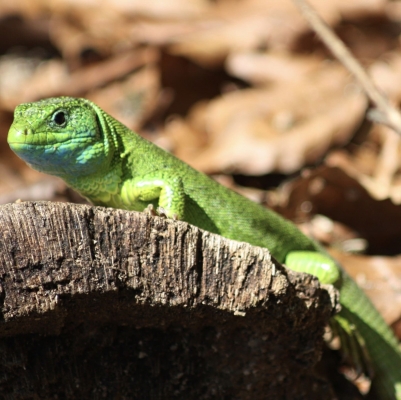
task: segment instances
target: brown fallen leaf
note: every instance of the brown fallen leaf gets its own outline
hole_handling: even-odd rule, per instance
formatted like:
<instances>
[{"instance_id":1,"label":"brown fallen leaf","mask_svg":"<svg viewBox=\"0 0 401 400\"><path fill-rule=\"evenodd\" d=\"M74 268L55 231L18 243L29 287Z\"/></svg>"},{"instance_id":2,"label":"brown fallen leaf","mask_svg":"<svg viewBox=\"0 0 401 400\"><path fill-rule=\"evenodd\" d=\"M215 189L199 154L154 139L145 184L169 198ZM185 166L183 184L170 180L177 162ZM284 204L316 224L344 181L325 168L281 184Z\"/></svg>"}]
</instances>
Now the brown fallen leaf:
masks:
<instances>
[{"instance_id":1,"label":"brown fallen leaf","mask_svg":"<svg viewBox=\"0 0 401 400\"><path fill-rule=\"evenodd\" d=\"M340 251L330 250L331 255L337 259L345 269L370 298L375 306L382 315L387 323L391 324L398 320L401 316L401 256L392 257L376 256L365 256L341 253Z\"/></svg>"},{"instance_id":2,"label":"brown fallen leaf","mask_svg":"<svg viewBox=\"0 0 401 400\"><path fill-rule=\"evenodd\" d=\"M354 149L353 154L343 151L338 151L334 152L327 157L325 161L327 165L334 167L340 167L349 175L355 178L370 194L374 198L380 200L389 199L395 204L401 204L401 153L400 138L396 133L385 127L380 125L375 127L370 133L365 143Z\"/></svg>"},{"instance_id":3,"label":"brown fallen leaf","mask_svg":"<svg viewBox=\"0 0 401 400\"><path fill-rule=\"evenodd\" d=\"M58 196L58 192L62 191L66 186L64 182L60 179L55 178L42 175L40 179L36 182L31 184L20 184L12 188L9 188L3 193L0 185L0 204L4 204L19 201L59 201ZM3 173L2 169L0 164L0 173Z\"/></svg>"},{"instance_id":4,"label":"brown fallen leaf","mask_svg":"<svg viewBox=\"0 0 401 400\"><path fill-rule=\"evenodd\" d=\"M51 63L53 66L53 61L46 62L39 56L31 55L31 56L15 54L8 55L0 56L0 100L1 108L11 110L20 102L21 90L29 84L39 69L43 69ZM47 76L48 82L51 82L52 76ZM58 72L60 63L61 62L56 61Z\"/></svg>"},{"instance_id":5,"label":"brown fallen leaf","mask_svg":"<svg viewBox=\"0 0 401 400\"><path fill-rule=\"evenodd\" d=\"M224 3L208 18L204 18L197 22L197 28L193 33L189 33L184 36L171 37L169 50L172 54L181 55L188 57L201 64L207 66L219 64L223 61L225 57L233 51L256 49L262 46L272 48L288 48L295 37L307 29L307 25L290 2L279 2L272 0L249 0L233 4L229 2Z\"/></svg>"},{"instance_id":6,"label":"brown fallen leaf","mask_svg":"<svg viewBox=\"0 0 401 400\"><path fill-rule=\"evenodd\" d=\"M393 52L384 54L369 67L369 71L372 78L376 85L393 101L397 103L401 102L401 78L399 73L401 66L401 51L396 48Z\"/></svg>"},{"instance_id":7,"label":"brown fallen leaf","mask_svg":"<svg viewBox=\"0 0 401 400\"><path fill-rule=\"evenodd\" d=\"M49 32L50 41L59 49L64 61L68 66L69 71L74 71L87 63L84 54L90 52L95 62L107 57L112 56L113 41L114 37L107 38L100 34L96 35L86 29L84 21L79 21L83 24L76 23L86 14L84 13L75 12L71 18L66 18L63 14L54 16L51 20ZM119 26L119 19L114 17L109 13L108 23Z\"/></svg>"},{"instance_id":8,"label":"brown fallen leaf","mask_svg":"<svg viewBox=\"0 0 401 400\"><path fill-rule=\"evenodd\" d=\"M60 77L57 81L53 81L54 85L47 85L43 83L48 79L46 70L40 70L22 90L19 99L24 102L36 100L40 98L57 96L62 95L79 97L89 91L97 88L125 76L143 66L155 63L158 58L158 52L152 49L140 49L117 55L110 59L82 68L70 74L65 69L63 78Z\"/></svg>"},{"instance_id":9,"label":"brown fallen leaf","mask_svg":"<svg viewBox=\"0 0 401 400\"><path fill-rule=\"evenodd\" d=\"M357 90L353 90L346 72L336 64L321 64L319 69L308 74L295 84L291 82L281 82L264 89L251 89L232 92L213 100L207 105L192 112L192 118L188 121L190 128L207 137L208 143L197 155L191 154L186 155L180 149L180 142L176 143L177 153L194 167L208 173L233 171L251 175L259 175L274 171L286 173L298 170L306 163L316 162L332 146L346 143L362 120L366 105L365 97Z\"/></svg>"},{"instance_id":10,"label":"brown fallen leaf","mask_svg":"<svg viewBox=\"0 0 401 400\"><path fill-rule=\"evenodd\" d=\"M127 126L135 130L139 129L144 120L151 115L157 107L160 94L160 71L155 67L149 66L128 75L124 80L112 83L102 88L87 93L86 97L94 102L107 112Z\"/></svg>"},{"instance_id":11,"label":"brown fallen leaf","mask_svg":"<svg viewBox=\"0 0 401 400\"><path fill-rule=\"evenodd\" d=\"M282 202L272 206L278 211L289 219L302 222L311 219L310 215L320 214L328 217L345 225L357 233L357 237L365 239L368 244L368 251L372 254L398 254L400 249L401 233L401 224L394 223L401 220L401 208L388 199L382 200L376 200L369 193L357 180L338 167L330 167L324 165L313 170L305 171L300 178L287 183L284 188L285 195L276 197Z\"/></svg>"},{"instance_id":12,"label":"brown fallen leaf","mask_svg":"<svg viewBox=\"0 0 401 400\"><path fill-rule=\"evenodd\" d=\"M321 58L312 56L298 56L288 52L278 51L271 51L269 52L234 52L229 55L226 61L226 68L229 73L237 77L247 81L255 85L284 82L293 81L295 85L297 81L304 79L305 75L318 71L322 64Z\"/></svg>"},{"instance_id":13,"label":"brown fallen leaf","mask_svg":"<svg viewBox=\"0 0 401 400\"><path fill-rule=\"evenodd\" d=\"M160 145L165 149L169 151L173 151L177 157L183 160L191 159L199 153L199 149L207 145L207 139L205 135L200 135L198 131L194 129L193 124L189 123L183 118L178 116L174 116L167 121L165 127L164 132L160 135L163 140L163 144L160 143L160 139L156 144ZM206 106L206 103L198 103L196 107L197 111L201 108ZM194 114L199 115L200 110ZM191 121L191 113L189 117Z\"/></svg>"},{"instance_id":14,"label":"brown fallen leaf","mask_svg":"<svg viewBox=\"0 0 401 400\"><path fill-rule=\"evenodd\" d=\"M304 34L310 32L310 28L291 1L261 0L249 0L235 3L231 2L224 2L210 14L196 22L198 29L191 34L171 38L171 45L169 49L172 53L186 56L204 65L215 65L221 63L231 52L254 50L262 47L272 49L290 49L294 47L298 38ZM340 23L341 19L385 15L386 0L362 0L350 2L345 0L337 1L324 1L315 0L309 1L330 27Z\"/></svg>"}]
</instances>

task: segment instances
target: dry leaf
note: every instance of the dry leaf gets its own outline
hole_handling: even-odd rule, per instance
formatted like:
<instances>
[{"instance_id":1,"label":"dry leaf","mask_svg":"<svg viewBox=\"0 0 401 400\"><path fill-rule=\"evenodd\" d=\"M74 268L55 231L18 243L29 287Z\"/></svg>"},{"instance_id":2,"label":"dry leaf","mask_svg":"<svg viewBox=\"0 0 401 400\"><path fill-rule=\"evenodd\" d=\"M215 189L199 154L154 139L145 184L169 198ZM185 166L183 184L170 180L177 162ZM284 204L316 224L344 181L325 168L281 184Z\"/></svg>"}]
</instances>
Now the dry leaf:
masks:
<instances>
[{"instance_id":1,"label":"dry leaf","mask_svg":"<svg viewBox=\"0 0 401 400\"><path fill-rule=\"evenodd\" d=\"M397 51L385 55L371 65L369 69L371 77L381 90L395 102L401 102L401 76L399 72L401 68L401 53L398 48Z\"/></svg>"},{"instance_id":2,"label":"dry leaf","mask_svg":"<svg viewBox=\"0 0 401 400\"><path fill-rule=\"evenodd\" d=\"M120 54L106 61L82 68L70 74L59 64L55 62L51 64L51 69L49 72L48 68L38 69L36 73L31 79L29 83L22 88L20 98L23 102L31 101L46 97L52 97L61 95L78 97L89 91L105 85L117 79L124 77L136 69L146 65L152 64L158 59L158 53L150 49L142 49L126 53ZM49 79L49 86L42 83L46 78ZM50 71L54 74L47 78Z\"/></svg>"},{"instance_id":3,"label":"dry leaf","mask_svg":"<svg viewBox=\"0 0 401 400\"><path fill-rule=\"evenodd\" d=\"M226 56L233 52L253 50L260 48L279 49L290 49L294 47L298 38L311 30L291 1L263 0L248 0L240 2L224 2L210 17L203 18L197 23L198 29L191 34L180 37L171 38L173 43L170 47L170 51L174 54L184 55L193 59L197 62L206 65L215 65L223 61ZM362 18L373 15L383 15L385 11L386 0L362 0L350 2L346 0L336 1L323 1L314 0L310 2L328 25L333 26L340 23L341 18L354 17Z\"/></svg>"},{"instance_id":4,"label":"dry leaf","mask_svg":"<svg viewBox=\"0 0 401 400\"><path fill-rule=\"evenodd\" d=\"M127 78L120 82L116 82L105 87L88 93L87 97L124 124L134 130L139 129L143 121L154 111L158 104L158 97L160 93L160 75L157 68L150 66L131 74Z\"/></svg>"},{"instance_id":5,"label":"dry leaf","mask_svg":"<svg viewBox=\"0 0 401 400\"><path fill-rule=\"evenodd\" d=\"M363 117L366 104L364 97L360 92L349 87L350 80L345 71L336 64L322 64L321 68L305 76L295 84L291 82L282 82L269 88L257 90L245 90L233 92L211 102L198 113L202 114L196 118L197 125L193 128L208 136L209 144L197 157L183 158L196 168L209 173L224 171L233 171L253 175L258 175L274 171L287 173L295 171L305 164L318 160L334 144L342 144L348 141Z\"/></svg>"},{"instance_id":6,"label":"dry leaf","mask_svg":"<svg viewBox=\"0 0 401 400\"><path fill-rule=\"evenodd\" d=\"M370 194L374 198L379 200L390 199L395 204L401 204L401 154L400 137L388 128L383 126L377 126L370 134L370 136L376 138L377 145L373 150L372 145L373 139L366 144L357 148L352 155L345 152L333 152L326 160L326 164L335 167L340 167L349 175L356 179Z\"/></svg>"},{"instance_id":7,"label":"dry leaf","mask_svg":"<svg viewBox=\"0 0 401 400\"><path fill-rule=\"evenodd\" d=\"M280 197L282 201L281 206L277 205L275 209L291 220L302 221L310 219L310 215L321 214L326 216L335 221L340 222L358 233L359 237L367 240L369 252L373 254L397 254L400 248L399 244L401 239L401 225L393 222L401 220L401 208L388 199L379 201L373 198L359 182L339 167L322 166L313 170L305 171L302 178L289 182L284 188L284 195Z\"/></svg>"},{"instance_id":8,"label":"dry leaf","mask_svg":"<svg viewBox=\"0 0 401 400\"><path fill-rule=\"evenodd\" d=\"M287 52L253 52L235 52L228 56L226 63L226 68L230 74L254 84L260 84L286 82L293 81L295 85L297 81L304 79L304 76L318 70L322 66L322 61L319 57L305 56L295 56Z\"/></svg>"},{"instance_id":9,"label":"dry leaf","mask_svg":"<svg viewBox=\"0 0 401 400\"><path fill-rule=\"evenodd\" d=\"M387 323L392 324L401 317L401 256L394 257L372 256L366 256L347 254L336 251L331 251L332 256L341 263L341 264L351 276L364 291L384 318Z\"/></svg>"}]
</instances>

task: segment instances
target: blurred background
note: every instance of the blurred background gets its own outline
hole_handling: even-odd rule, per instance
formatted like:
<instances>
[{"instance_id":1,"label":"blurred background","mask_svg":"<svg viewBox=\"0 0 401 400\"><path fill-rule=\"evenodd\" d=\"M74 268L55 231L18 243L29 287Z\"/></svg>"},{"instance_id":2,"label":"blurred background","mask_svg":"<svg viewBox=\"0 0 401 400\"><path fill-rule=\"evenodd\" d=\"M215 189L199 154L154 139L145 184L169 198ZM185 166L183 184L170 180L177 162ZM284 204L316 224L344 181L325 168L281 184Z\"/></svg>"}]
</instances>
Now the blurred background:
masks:
<instances>
[{"instance_id":1,"label":"blurred background","mask_svg":"<svg viewBox=\"0 0 401 400\"><path fill-rule=\"evenodd\" d=\"M55 178L31 170L10 151L6 139L16 104L62 95L89 98L128 127L224 184L292 219L301 229L330 248L365 290L401 337L401 186L399 137L387 128L369 123L366 114L369 103L348 72L323 46L290 0L174 0L154 1L132 0L0 0L0 204L18 200L85 201ZM398 105L401 98L401 2L385 0L317 0L311 2L365 67L378 86Z\"/></svg>"}]
</instances>

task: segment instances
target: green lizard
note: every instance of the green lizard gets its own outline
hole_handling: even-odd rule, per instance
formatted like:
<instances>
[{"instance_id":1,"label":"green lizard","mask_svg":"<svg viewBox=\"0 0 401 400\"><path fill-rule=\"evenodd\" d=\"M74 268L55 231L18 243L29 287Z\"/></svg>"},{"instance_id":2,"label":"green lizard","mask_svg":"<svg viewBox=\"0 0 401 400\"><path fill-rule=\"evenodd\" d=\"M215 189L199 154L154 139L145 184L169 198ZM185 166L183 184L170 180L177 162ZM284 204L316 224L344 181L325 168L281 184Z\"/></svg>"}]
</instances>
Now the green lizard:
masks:
<instances>
[{"instance_id":1,"label":"green lizard","mask_svg":"<svg viewBox=\"0 0 401 400\"><path fill-rule=\"evenodd\" d=\"M130 210L142 211L150 204L161 207L168 217L176 217L204 229L232 239L268 248L275 258L292 269L313 274L323 283L333 283L339 290L342 309L332 320L332 325L339 328L345 352L356 360L357 365L362 365L365 359L364 342L374 369L373 386L381 399L401 399L401 355L396 338L368 299L347 274L314 241L303 234L291 223L272 211L261 206L224 187L131 131L88 100L60 97L20 105L15 109L14 120L9 132L8 142L15 153L35 169L63 178L66 182L94 204Z\"/></svg>"}]
</instances>

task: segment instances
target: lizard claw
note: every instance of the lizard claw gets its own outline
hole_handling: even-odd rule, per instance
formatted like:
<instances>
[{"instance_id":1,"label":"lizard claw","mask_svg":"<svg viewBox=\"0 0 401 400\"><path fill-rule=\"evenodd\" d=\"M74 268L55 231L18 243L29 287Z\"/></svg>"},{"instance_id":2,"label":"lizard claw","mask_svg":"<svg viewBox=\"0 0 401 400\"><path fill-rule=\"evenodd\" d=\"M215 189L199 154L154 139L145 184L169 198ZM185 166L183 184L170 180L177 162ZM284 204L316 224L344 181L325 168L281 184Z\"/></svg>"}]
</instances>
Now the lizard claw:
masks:
<instances>
[{"instance_id":1,"label":"lizard claw","mask_svg":"<svg viewBox=\"0 0 401 400\"><path fill-rule=\"evenodd\" d=\"M178 215L176 214L171 215L173 216L169 216L165 208L161 207L158 207L157 210L157 214L161 217L174 219L172 220L179 220Z\"/></svg>"},{"instance_id":2,"label":"lizard claw","mask_svg":"<svg viewBox=\"0 0 401 400\"><path fill-rule=\"evenodd\" d=\"M153 204L148 204L148 206L142 211L149 216L154 217L152 216L157 216L158 214L154 208Z\"/></svg>"},{"instance_id":3,"label":"lizard claw","mask_svg":"<svg viewBox=\"0 0 401 400\"><path fill-rule=\"evenodd\" d=\"M171 219L175 220L179 220L178 215L176 214L174 214L170 217L168 216L167 212L164 208L160 207L158 207L155 211L153 204L149 204L144 210L143 212L148 215L151 216L158 216L163 218L171 218Z\"/></svg>"},{"instance_id":4,"label":"lizard claw","mask_svg":"<svg viewBox=\"0 0 401 400\"><path fill-rule=\"evenodd\" d=\"M167 213L167 211L162 207L158 207L156 211L158 216L159 216L163 218L168 218Z\"/></svg>"}]
</instances>

